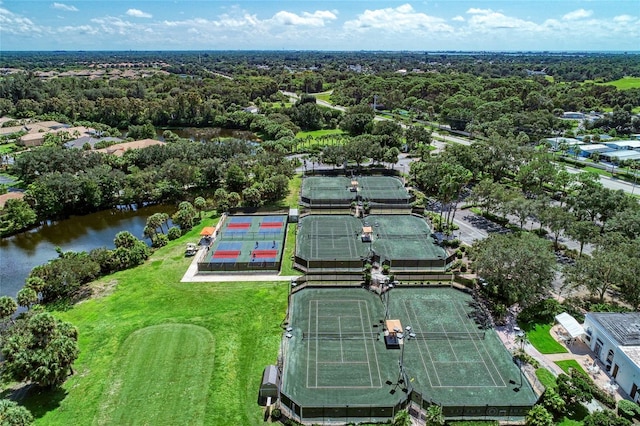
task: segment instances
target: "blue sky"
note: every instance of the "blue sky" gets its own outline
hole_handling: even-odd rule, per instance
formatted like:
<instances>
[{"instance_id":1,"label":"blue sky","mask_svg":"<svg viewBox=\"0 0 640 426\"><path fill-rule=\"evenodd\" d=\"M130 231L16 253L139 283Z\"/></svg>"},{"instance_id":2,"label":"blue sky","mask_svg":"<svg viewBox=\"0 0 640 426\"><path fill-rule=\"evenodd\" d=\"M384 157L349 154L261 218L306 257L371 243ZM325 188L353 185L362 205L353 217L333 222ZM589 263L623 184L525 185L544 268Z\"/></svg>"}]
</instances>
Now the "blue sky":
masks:
<instances>
[{"instance_id":1,"label":"blue sky","mask_svg":"<svg viewBox=\"0 0 640 426\"><path fill-rule=\"evenodd\" d=\"M292 1L234 1L200 0L194 1L164 0L128 1L61 0L55 1L25 0L0 0L0 50L216 50L239 49L298 50L527 50L640 51L640 0L551 0L485 0L395 1L391 0L323 1L300 0Z\"/></svg>"}]
</instances>

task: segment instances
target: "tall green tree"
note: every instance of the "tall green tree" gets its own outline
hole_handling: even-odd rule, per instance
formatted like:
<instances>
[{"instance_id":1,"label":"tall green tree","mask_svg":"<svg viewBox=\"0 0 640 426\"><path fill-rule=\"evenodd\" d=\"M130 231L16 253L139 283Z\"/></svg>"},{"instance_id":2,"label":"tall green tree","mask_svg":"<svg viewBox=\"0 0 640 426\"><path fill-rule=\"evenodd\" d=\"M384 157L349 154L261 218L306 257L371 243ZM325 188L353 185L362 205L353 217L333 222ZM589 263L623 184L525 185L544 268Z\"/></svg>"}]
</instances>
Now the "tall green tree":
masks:
<instances>
[{"instance_id":1,"label":"tall green tree","mask_svg":"<svg viewBox=\"0 0 640 426\"><path fill-rule=\"evenodd\" d=\"M554 274L556 261L549 242L529 233L518 234L494 234L474 245L471 255L478 274L489 282L487 289L494 296L502 299L508 304L518 303L525 307L537 301L548 294Z\"/></svg>"},{"instance_id":2,"label":"tall green tree","mask_svg":"<svg viewBox=\"0 0 640 426\"><path fill-rule=\"evenodd\" d=\"M69 323L58 320L46 311L29 316L18 326L11 327L2 345L2 353L5 359L4 369L6 374L14 380L20 381L29 380L43 387L54 387L65 381L79 352L77 342L77 329Z\"/></svg>"},{"instance_id":3,"label":"tall green tree","mask_svg":"<svg viewBox=\"0 0 640 426\"><path fill-rule=\"evenodd\" d=\"M525 426L553 426L554 424L553 418L552 414L548 412L546 408L542 405L536 404L527 414L525 420Z\"/></svg>"}]
</instances>

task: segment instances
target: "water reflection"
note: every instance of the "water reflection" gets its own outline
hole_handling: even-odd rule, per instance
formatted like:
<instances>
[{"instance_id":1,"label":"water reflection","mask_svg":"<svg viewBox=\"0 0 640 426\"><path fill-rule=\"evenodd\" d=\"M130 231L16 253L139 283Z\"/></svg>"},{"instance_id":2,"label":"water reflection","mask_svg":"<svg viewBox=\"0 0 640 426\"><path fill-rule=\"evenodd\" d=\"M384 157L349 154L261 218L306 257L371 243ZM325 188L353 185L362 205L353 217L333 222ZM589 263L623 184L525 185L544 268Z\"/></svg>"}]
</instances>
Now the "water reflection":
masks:
<instances>
[{"instance_id":1,"label":"water reflection","mask_svg":"<svg viewBox=\"0 0 640 426\"><path fill-rule=\"evenodd\" d=\"M110 210L50 223L33 230L0 240L0 296L5 295L15 296L17 292L23 285L25 280L32 268L57 256L56 247L60 247L64 251L88 251L100 247L114 248L113 239L118 232L126 230L139 238L143 238L143 230L148 216L158 212L172 213L175 209L171 206L147 206L137 210Z\"/></svg>"}]
</instances>

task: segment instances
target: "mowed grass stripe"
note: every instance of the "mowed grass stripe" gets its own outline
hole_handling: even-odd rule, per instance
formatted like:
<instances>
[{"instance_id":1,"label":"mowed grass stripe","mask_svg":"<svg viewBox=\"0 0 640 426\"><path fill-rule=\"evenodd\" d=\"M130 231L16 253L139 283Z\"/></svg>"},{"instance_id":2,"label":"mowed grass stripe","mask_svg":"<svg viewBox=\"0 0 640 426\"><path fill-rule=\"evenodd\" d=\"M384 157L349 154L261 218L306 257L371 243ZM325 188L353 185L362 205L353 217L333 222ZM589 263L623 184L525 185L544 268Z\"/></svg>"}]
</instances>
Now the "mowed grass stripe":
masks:
<instances>
[{"instance_id":1,"label":"mowed grass stripe","mask_svg":"<svg viewBox=\"0 0 640 426\"><path fill-rule=\"evenodd\" d=\"M214 362L214 338L208 330L199 326L184 324L163 324L144 328L135 332L126 340L118 353L112 368L112 377L105 390L103 403L97 419L94 423L98 425L140 425L183 424L196 425L204 423L208 389Z\"/></svg>"}]
</instances>

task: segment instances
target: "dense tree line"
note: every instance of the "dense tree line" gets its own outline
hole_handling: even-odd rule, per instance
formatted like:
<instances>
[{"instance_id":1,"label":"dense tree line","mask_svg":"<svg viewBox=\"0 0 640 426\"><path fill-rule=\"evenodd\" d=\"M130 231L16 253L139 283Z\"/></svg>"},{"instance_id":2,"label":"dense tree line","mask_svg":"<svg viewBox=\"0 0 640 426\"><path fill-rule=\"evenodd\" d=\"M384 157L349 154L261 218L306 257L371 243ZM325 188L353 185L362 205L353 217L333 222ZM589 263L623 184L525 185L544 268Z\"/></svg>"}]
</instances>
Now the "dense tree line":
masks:
<instances>
[{"instance_id":1,"label":"dense tree line","mask_svg":"<svg viewBox=\"0 0 640 426\"><path fill-rule=\"evenodd\" d=\"M182 140L178 142L127 151L122 157L55 146L36 148L17 156L11 171L22 180L27 187L24 200L13 200L6 205L0 220L5 230L23 229L39 221L66 217L72 214L83 214L122 205L141 205L145 203L176 202L200 194L211 196L220 188L240 196L229 204L229 208L244 205L256 206L255 196L244 199L241 194L248 188L261 199L259 204L274 202L286 196L289 178L293 175L293 165L285 156L286 150L276 143L259 147L247 141L239 140L212 141L204 143Z\"/></svg>"},{"instance_id":2,"label":"dense tree line","mask_svg":"<svg viewBox=\"0 0 640 426\"><path fill-rule=\"evenodd\" d=\"M526 306L548 296L555 263L553 249L560 250L559 236L567 236L580 244L579 250L572 255L577 259L574 264L563 267L562 271L567 285L584 289L601 303L611 290L616 292L620 301L635 309L640 308L640 267L633 260L638 257L637 247L640 240L640 205L632 196L606 188L599 182L597 175L587 172L572 174L553 161L548 153L535 149L522 138L494 136L489 140L475 142L470 145L450 145L441 153L429 156L411 165L410 176L413 184L440 205L440 211L448 214L444 224L450 224L450 219L460 202L477 206L486 214L505 222L507 217L518 223L520 232L534 231L542 235L549 233L553 236L547 240L536 236L525 238L517 232L513 235L493 235L476 245L472 254L477 272L492 284L485 289L506 306L516 303ZM527 222L538 222L540 229L524 229ZM583 254L584 244L591 244L593 248L590 254Z\"/></svg>"},{"instance_id":3,"label":"dense tree line","mask_svg":"<svg viewBox=\"0 0 640 426\"><path fill-rule=\"evenodd\" d=\"M350 65L360 65L364 72L374 73L393 72L399 69L464 73L470 73L485 77L528 76L527 71L544 71L558 81L615 80L625 76L640 76L640 66L634 54L620 54L565 52L527 52L503 54L499 52L361 52L290 51L208 51L194 52L107 51L103 52L3 52L0 56L0 67L63 71L102 65L108 69L121 68L124 63L144 68L160 66L173 74L205 75L206 71L217 71L231 75L238 73L270 76L294 83L287 89L304 91L304 85L313 86L306 92L318 92L318 83L312 79L304 81L305 77L310 78L319 74L328 82L335 81L335 74L348 71Z\"/></svg>"}]
</instances>

